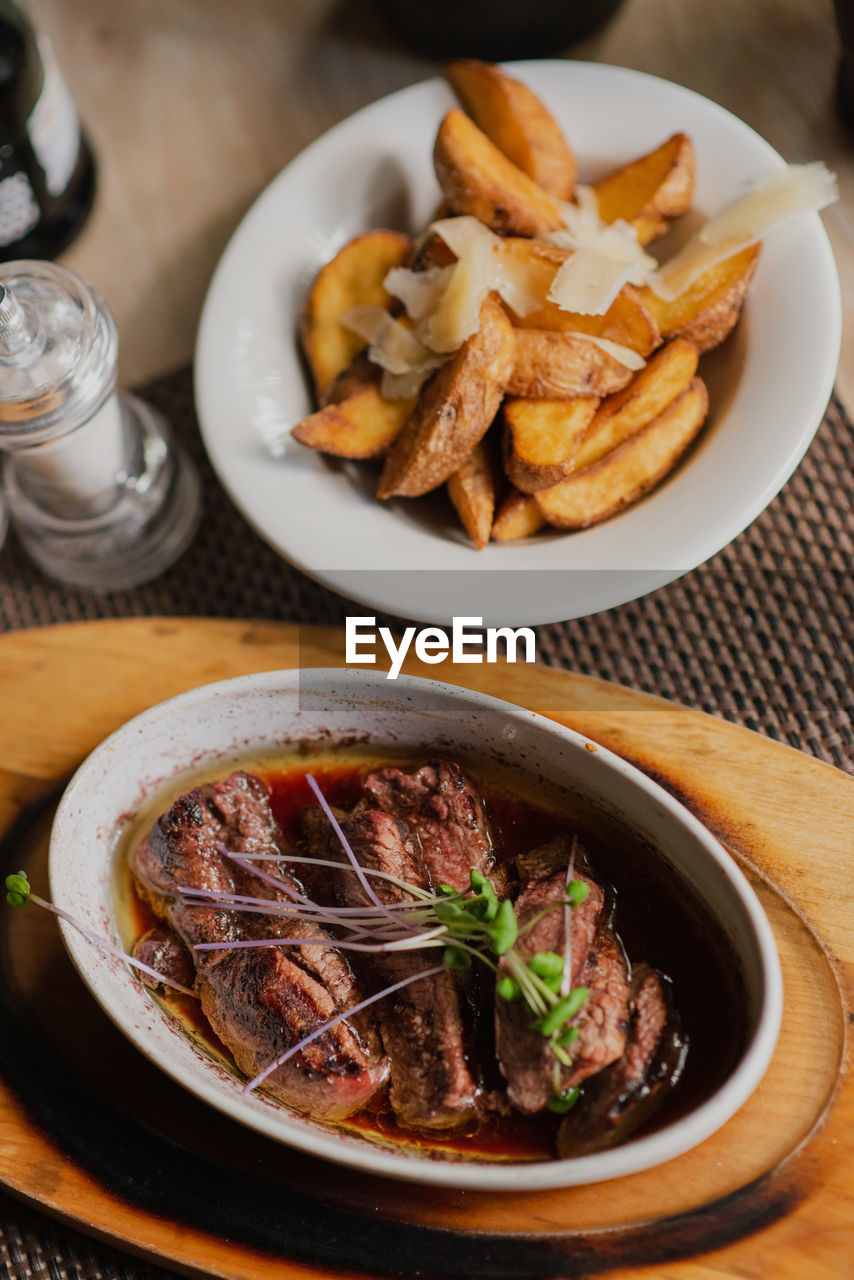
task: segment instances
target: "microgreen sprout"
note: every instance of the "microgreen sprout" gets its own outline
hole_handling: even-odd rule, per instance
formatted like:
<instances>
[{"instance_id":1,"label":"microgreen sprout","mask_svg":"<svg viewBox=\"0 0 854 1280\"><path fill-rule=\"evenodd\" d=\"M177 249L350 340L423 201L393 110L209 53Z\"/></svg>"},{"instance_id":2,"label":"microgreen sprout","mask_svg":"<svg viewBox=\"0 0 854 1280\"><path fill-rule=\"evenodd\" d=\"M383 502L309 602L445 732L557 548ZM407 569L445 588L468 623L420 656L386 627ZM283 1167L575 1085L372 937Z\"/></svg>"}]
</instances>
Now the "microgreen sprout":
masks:
<instances>
[{"instance_id":1,"label":"microgreen sprout","mask_svg":"<svg viewBox=\"0 0 854 1280\"><path fill-rule=\"evenodd\" d=\"M158 983L168 986L188 996L195 996L193 991L116 947L106 938L94 932L67 912L42 898L32 890L26 871L22 871L5 876L6 902L13 907L22 907L31 902L55 915L107 953L154 978Z\"/></svg>"}]
</instances>

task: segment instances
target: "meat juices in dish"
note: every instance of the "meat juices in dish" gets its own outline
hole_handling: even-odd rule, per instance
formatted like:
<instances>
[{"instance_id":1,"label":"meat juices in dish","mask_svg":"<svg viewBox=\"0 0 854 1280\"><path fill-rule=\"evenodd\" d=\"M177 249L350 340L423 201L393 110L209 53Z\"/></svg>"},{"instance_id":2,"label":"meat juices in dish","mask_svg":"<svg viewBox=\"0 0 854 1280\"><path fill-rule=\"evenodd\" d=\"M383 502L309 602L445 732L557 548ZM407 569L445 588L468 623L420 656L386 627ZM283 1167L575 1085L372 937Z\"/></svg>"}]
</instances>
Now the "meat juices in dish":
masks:
<instances>
[{"instance_id":1,"label":"meat juices in dish","mask_svg":"<svg viewBox=\"0 0 854 1280\"><path fill-rule=\"evenodd\" d=\"M135 890L159 919L136 943L136 957L195 990L209 1025L245 1075L255 1078L290 1049L295 1052L263 1081L263 1088L298 1111L331 1123L390 1109L400 1130L442 1139L500 1125L508 1112L545 1118L556 1100L570 1098L571 1114L551 1120L551 1145L567 1156L621 1143L650 1118L679 1079L687 1050L666 979L647 963L631 966L615 928L612 887L597 880L576 837L557 836L543 844L536 820L519 824L515 865L490 828L490 800L453 761L437 758L409 771L393 765L354 772L335 810L293 801L279 826L267 781L242 771L182 795L129 854ZM435 929L443 901L471 904L479 883L492 914L474 913L475 939L482 919L512 918L513 945L473 973L453 971L453 933L431 945L357 947L347 951L346 921L385 912L384 925L420 910L416 931ZM563 984L584 991L579 1006L561 1027L571 1033L571 1052L556 1052L523 998L498 995L490 972L507 973L512 956L517 964L562 957ZM375 995L376 1003L324 1030L325 1024ZM577 895L567 907L568 873ZM293 874L303 857L305 878ZM308 795L303 771L299 794ZM234 946L254 940L265 946Z\"/></svg>"}]
</instances>

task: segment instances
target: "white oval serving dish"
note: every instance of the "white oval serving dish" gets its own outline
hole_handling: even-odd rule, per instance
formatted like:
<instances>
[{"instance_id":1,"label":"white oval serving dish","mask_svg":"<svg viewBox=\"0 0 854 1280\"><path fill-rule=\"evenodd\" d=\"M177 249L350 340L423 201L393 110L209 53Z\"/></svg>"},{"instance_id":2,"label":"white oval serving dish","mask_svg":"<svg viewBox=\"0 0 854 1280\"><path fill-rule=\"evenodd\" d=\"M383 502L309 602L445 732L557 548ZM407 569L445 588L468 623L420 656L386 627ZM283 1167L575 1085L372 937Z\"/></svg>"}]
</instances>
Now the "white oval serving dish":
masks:
<instances>
[{"instance_id":1,"label":"white oval serving dish","mask_svg":"<svg viewBox=\"0 0 854 1280\"><path fill-rule=\"evenodd\" d=\"M145 711L115 732L86 759L68 786L55 817L50 843L50 881L54 903L120 946L116 864L123 833L159 792L175 792L183 777L222 766L223 775L248 751L267 756L289 743L353 741L420 754L439 752L506 764L509 758L522 770L562 789L657 850L702 898L726 935L744 986L748 1038L744 1053L725 1083L694 1110L650 1134L610 1150L573 1159L502 1164L425 1157L407 1149L390 1149L302 1118L259 1092L245 1097L238 1074L200 1049L126 967L63 923L63 937L75 966L107 1014L144 1054L189 1090L224 1113L274 1139L365 1171L434 1185L499 1191L585 1184L633 1173L668 1160L701 1142L732 1116L757 1086L774 1050L782 1012L781 972L773 935L758 901L732 859L695 817L650 779L612 753L544 717L483 694L422 679L402 677L393 683L363 670L304 670L256 674L198 688Z\"/></svg>"}]
</instances>

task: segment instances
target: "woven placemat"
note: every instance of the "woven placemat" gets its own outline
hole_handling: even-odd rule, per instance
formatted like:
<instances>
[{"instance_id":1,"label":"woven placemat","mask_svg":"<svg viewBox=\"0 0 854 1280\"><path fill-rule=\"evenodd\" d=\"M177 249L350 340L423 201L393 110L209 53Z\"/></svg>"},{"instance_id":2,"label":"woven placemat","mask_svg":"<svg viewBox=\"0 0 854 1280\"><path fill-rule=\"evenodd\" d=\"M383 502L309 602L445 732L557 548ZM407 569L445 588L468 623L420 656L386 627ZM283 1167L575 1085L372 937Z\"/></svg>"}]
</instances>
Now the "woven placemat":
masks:
<instances>
[{"instance_id":1,"label":"woven placemat","mask_svg":"<svg viewBox=\"0 0 854 1280\"><path fill-rule=\"evenodd\" d=\"M629 685L734 720L854 772L854 584L851 569L854 546L854 450L851 419L834 400L804 462L782 492L750 529L706 565L638 601L580 620L538 628L538 660ZM88 619L148 615L223 616L341 625L351 605L288 566L255 534L225 496L204 455L194 415L190 372L182 370L151 385L144 393L163 410L197 462L204 484L205 518L191 547L169 573L134 591L90 596L50 583L32 566L11 534L0 557L0 630Z\"/></svg>"},{"instance_id":2,"label":"woven placemat","mask_svg":"<svg viewBox=\"0 0 854 1280\"><path fill-rule=\"evenodd\" d=\"M804 461L778 497L744 534L706 565L638 601L581 620L537 628L539 661L629 685L733 720L854 773L854 450L851 419L835 399ZM133 591L97 596L75 592L49 582L30 564L12 535L0 555L0 630L90 619L153 615L246 617L310 623L342 624L349 607L344 600L298 574L257 537L226 498L204 456L193 410L190 372L181 371L156 382L143 393L165 413L198 464L203 480L206 517L193 543L175 567L156 581ZM164 1273L92 1243L0 1194L0 1280L102 1280L166 1277Z\"/></svg>"}]
</instances>

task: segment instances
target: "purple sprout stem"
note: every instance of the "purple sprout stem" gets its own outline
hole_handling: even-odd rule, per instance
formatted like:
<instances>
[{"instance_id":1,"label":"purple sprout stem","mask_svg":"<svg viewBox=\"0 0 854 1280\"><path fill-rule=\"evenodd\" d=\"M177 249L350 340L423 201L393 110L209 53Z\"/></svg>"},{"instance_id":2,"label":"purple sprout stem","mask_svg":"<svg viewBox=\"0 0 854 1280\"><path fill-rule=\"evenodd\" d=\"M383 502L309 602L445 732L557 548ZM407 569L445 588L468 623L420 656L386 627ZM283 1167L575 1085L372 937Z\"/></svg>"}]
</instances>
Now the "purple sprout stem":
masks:
<instances>
[{"instance_id":1,"label":"purple sprout stem","mask_svg":"<svg viewBox=\"0 0 854 1280\"><path fill-rule=\"evenodd\" d=\"M435 940L446 933L446 926L440 926L433 930L415 935L408 935L386 942L361 943L348 940L344 941L333 938L308 938L292 937L257 939L244 939L221 943L216 942L193 944L193 950L201 951L259 947L321 945L336 949L345 949L375 954L418 949L436 945L445 945Z\"/></svg>"},{"instance_id":2,"label":"purple sprout stem","mask_svg":"<svg viewBox=\"0 0 854 1280\"><path fill-rule=\"evenodd\" d=\"M573 878L578 842L578 837L575 833L572 842L568 866L565 890L564 918L565 934L563 968L560 989L561 998L566 998L572 990L572 959L571 955L572 931L572 907L568 900L568 892Z\"/></svg>"},{"instance_id":3,"label":"purple sprout stem","mask_svg":"<svg viewBox=\"0 0 854 1280\"><path fill-rule=\"evenodd\" d=\"M306 779L317 799L319 804L355 871L363 889L373 903L382 911L393 919L385 905L379 898L364 873L363 869L356 858L342 829L313 775L307 774Z\"/></svg>"},{"instance_id":4,"label":"purple sprout stem","mask_svg":"<svg viewBox=\"0 0 854 1280\"><path fill-rule=\"evenodd\" d=\"M57 916L75 929L90 941L116 958L155 978L159 982L195 999L195 992L117 948L107 939L91 930L64 910L45 900L31 891L28 899Z\"/></svg>"},{"instance_id":5,"label":"purple sprout stem","mask_svg":"<svg viewBox=\"0 0 854 1280\"><path fill-rule=\"evenodd\" d=\"M434 976L445 971L444 965L439 965L408 977L363 1000L352 1008L339 1014L316 1029L278 1057L244 1086L242 1091L244 1095L253 1091L272 1073L312 1042L341 1022L354 1016L372 1004L416 981Z\"/></svg>"}]
</instances>

